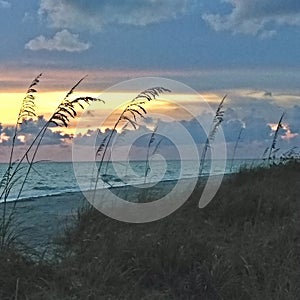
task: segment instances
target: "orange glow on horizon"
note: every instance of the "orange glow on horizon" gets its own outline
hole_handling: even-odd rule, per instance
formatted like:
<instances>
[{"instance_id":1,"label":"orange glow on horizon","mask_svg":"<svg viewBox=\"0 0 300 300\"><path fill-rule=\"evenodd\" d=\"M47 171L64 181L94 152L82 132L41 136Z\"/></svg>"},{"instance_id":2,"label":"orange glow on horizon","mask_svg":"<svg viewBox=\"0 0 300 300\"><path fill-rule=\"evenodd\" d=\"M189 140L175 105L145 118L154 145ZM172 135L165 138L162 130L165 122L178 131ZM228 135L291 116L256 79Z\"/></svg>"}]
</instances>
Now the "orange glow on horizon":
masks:
<instances>
[{"instance_id":1,"label":"orange glow on horizon","mask_svg":"<svg viewBox=\"0 0 300 300\"><path fill-rule=\"evenodd\" d=\"M160 98L154 101L146 102L145 105L146 110L154 114L168 115L173 117L178 120L190 119L191 115L185 112L180 106L186 107L187 103L191 107L195 107L195 113L199 111L199 106L203 100L199 94L175 94L162 94ZM104 100L105 104L101 103L97 104L96 109L104 116L109 116L104 124L98 124L98 128L104 129L111 128L124 108L126 104L138 95L142 91L134 92L124 92L120 91L114 92L96 93L85 91L75 92L69 97L73 99L77 97L85 96L98 97ZM2 92L0 95L1 104L0 123L4 125L14 125L25 94L20 92ZM50 117L67 93L64 91L42 92L38 91L36 95L36 114L39 116L43 115L47 119ZM68 128L63 128L59 127L52 130L71 134L75 134L77 123L83 111L79 107L77 119L71 120ZM207 93L201 96L208 102L212 104L220 100L218 95ZM94 128L95 119L87 118L84 127L80 132L86 132L88 128ZM90 111L93 112L93 106L90 106ZM165 97L168 100L164 101Z\"/></svg>"}]
</instances>

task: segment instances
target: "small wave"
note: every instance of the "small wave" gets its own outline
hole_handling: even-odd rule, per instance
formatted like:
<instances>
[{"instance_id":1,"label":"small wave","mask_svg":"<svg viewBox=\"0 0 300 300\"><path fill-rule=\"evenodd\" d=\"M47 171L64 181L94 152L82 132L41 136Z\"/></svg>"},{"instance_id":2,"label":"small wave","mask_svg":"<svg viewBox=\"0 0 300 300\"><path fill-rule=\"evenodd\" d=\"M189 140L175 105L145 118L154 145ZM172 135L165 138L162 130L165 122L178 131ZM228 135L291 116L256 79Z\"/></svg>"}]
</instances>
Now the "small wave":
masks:
<instances>
[{"instance_id":1,"label":"small wave","mask_svg":"<svg viewBox=\"0 0 300 300\"><path fill-rule=\"evenodd\" d=\"M40 186L36 186L31 189L33 190L37 190L42 191L46 190L44 191L51 190L57 190L57 187L42 186L38 187Z\"/></svg>"},{"instance_id":2,"label":"small wave","mask_svg":"<svg viewBox=\"0 0 300 300\"><path fill-rule=\"evenodd\" d=\"M68 189L62 190L52 189L53 191L56 190L55 192L48 192L43 193L34 195L26 195L22 196L17 200L16 195L15 197L11 196L13 197L7 199L6 202L25 201L33 201L39 198L55 196L60 195L67 193L79 192L81 191L80 188L70 188ZM3 199L0 203L4 203ZM47 190L49 191L49 189Z\"/></svg>"}]
</instances>

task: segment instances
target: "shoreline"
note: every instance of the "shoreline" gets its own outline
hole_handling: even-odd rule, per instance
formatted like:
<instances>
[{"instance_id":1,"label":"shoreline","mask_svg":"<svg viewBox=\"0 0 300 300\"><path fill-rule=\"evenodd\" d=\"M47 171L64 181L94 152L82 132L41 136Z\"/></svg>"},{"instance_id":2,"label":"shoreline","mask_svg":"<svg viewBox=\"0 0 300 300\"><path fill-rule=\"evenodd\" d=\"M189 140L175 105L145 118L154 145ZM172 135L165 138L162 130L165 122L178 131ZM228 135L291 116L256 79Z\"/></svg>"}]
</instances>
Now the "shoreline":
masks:
<instances>
[{"instance_id":1,"label":"shoreline","mask_svg":"<svg viewBox=\"0 0 300 300\"><path fill-rule=\"evenodd\" d=\"M93 191L89 189L83 190L79 188L78 190L70 191L63 191L51 194L40 195L34 196L26 196L23 198L18 199L20 200L12 199L8 199L6 203L8 205L12 204L16 202L18 203L39 201L45 198L57 197L62 195L66 195L66 196L79 193L83 194ZM157 183L153 182L146 183L146 184L151 185L155 185L166 184L183 180L183 181L190 180L205 180L209 177L217 177L223 175L221 174L215 174L210 176L206 174L198 177L190 177L178 179L169 179L158 182ZM115 190L123 189L142 186L144 185L143 183L139 183L135 185L128 184L116 186L109 187L109 186L96 189L99 191L108 189ZM224 179L229 177L237 173L225 173L227 174L223 174ZM0 208L4 203L5 202L0 202Z\"/></svg>"},{"instance_id":2,"label":"shoreline","mask_svg":"<svg viewBox=\"0 0 300 300\"><path fill-rule=\"evenodd\" d=\"M67 192L54 195L31 197L25 199L21 199L17 201L10 201L6 203L8 213L15 205L15 212L14 217L16 221L16 231L20 230L21 234L20 242L31 249L38 254L44 254L46 251L46 256L51 257L55 245L54 241L58 236L62 234L64 230L75 222L78 211L86 205L90 204L81 190L74 192ZM139 199L139 193L144 189L138 188L144 185L128 186L122 186L110 188L110 191L117 195L125 195L127 201L129 200L126 195L131 195L130 202ZM175 180L169 180L160 182L155 185L155 188L151 190L155 197L161 197L162 194L166 194L172 190L177 181ZM208 176L198 177L196 187L206 182ZM224 180L233 174L225 174L223 180ZM3 207L3 201L0 206ZM190 181L185 179L187 183ZM195 178L189 180L195 180Z\"/></svg>"}]
</instances>

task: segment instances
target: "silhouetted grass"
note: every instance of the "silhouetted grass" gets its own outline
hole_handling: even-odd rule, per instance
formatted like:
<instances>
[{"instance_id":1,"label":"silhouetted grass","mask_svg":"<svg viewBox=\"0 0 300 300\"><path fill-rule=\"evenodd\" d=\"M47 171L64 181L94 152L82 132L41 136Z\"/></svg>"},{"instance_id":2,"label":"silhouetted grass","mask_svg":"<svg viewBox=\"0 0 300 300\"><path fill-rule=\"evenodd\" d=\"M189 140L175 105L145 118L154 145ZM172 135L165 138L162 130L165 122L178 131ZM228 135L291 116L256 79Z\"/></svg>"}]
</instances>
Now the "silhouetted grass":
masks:
<instances>
[{"instance_id":1,"label":"silhouetted grass","mask_svg":"<svg viewBox=\"0 0 300 300\"><path fill-rule=\"evenodd\" d=\"M108 180L109 177L107 173L108 169L108 165L111 159L112 142L115 134L118 127L121 123L125 123L123 129L127 127L129 124L135 129L139 128L138 117L143 118L147 115L147 111L145 107L146 103L156 100L161 94L165 93L169 93L172 91L163 87L154 87L145 90L140 93L134 98L130 101L127 104L115 122L113 127L108 135L105 137L96 151L95 159L99 158L99 162L97 168L97 172L94 189L96 193L96 191L100 177L105 183L110 184ZM106 171L102 172L102 168L105 158L106 160L106 165L105 170ZM108 158L106 156L107 153L109 153Z\"/></svg>"},{"instance_id":2,"label":"silhouetted grass","mask_svg":"<svg viewBox=\"0 0 300 300\"><path fill-rule=\"evenodd\" d=\"M238 148L239 143L241 139L242 133L244 129L244 127L240 127L242 128L240 130L234 146L233 151L232 157L231 159L230 172L232 172L234 160L235 158L236 152Z\"/></svg>"},{"instance_id":3,"label":"silhouetted grass","mask_svg":"<svg viewBox=\"0 0 300 300\"><path fill-rule=\"evenodd\" d=\"M299 236L299 207L300 191L298 187L300 164L292 161L284 165L246 170L227 178L215 198L208 206L201 210L197 206L202 186L198 187L185 205L169 217L153 223L139 225L122 223L104 216L92 208L79 212L76 226L68 231L61 240L61 250L58 262L46 265L42 263L36 264L27 261L22 257L2 254L0 261L2 271L0 276L1 288L1 299L13 299L18 281L18 299L230 299L288 299L294 300L299 298L300 261ZM256 204L261 203L259 211Z\"/></svg>"},{"instance_id":4,"label":"silhouetted grass","mask_svg":"<svg viewBox=\"0 0 300 300\"><path fill-rule=\"evenodd\" d=\"M24 168L21 164L22 160L20 161L14 160L14 152L19 131L21 126L24 121L31 117L36 117L35 106L35 95L37 92L36 87L40 80L42 74L39 74L30 84L22 101L15 125L13 130L12 139L7 169L0 182L0 199L3 204L0 228L0 249L7 247L16 239L15 232L11 231L11 226L14 213L14 207L7 213L7 200L11 190L17 181L21 180L22 176L21 177L20 172ZM23 160L28 157L24 155Z\"/></svg>"},{"instance_id":5,"label":"silhouetted grass","mask_svg":"<svg viewBox=\"0 0 300 300\"><path fill-rule=\"evenodd\" d=\"M266 148L263 155L263 158L266 159L265 157L268 152L267 160L267 164L275 163L276 159L277 153L280 149L281 148L277 148L277 143L280 129L283 128L283 124L282 122L285 115L285 112L283 112L277 124L272 141L271 146Z\"/></svg>"},{"instance_id":6,"label":"silhouetted grass","mask_svg":"<svg viewBox=\"0 0 300 300\"><path fill-rule=\"evenodd\" d=\"M103 102L100 98L86 97L79 97L75 99L70 99L70 97L78 86L85 78L80 79L68 92L51 116L33 137L33 141L28 145L26 145L24 152L18 157L14 157L16 141L20 132L21 126L25 123L28 118L36 117L35 104L35 95L37 92L36 87L40 80L42 74L39 74L31 83L28 88L25 96L22 102L13 131L11 147L7 169L0 182L0 202L2 202L2 213L0 217L0 251L10 247L17 237L16 231L12 229L17 220L14 220L14 217L17 201L15 201L10 211L7 213L7 201L12 189L16 184L20 183L16 199L19 200L27 181L29 174L34 169L35 159L45 135L50 126L68 127L70 120L76 118L78 107L84 110L84 104L89 104L95 101Z\"/></svg>"},{"instance_id":7,"label":"silhouetted grass","mask_svg":"<svg viewBox=\"0 0 300 300\"><path fill-rule=\"evenodd\" d=\"M211 143L214 141L219 128L224 119L224 112L223 107L225 99L226 101L227 95L225 95L220 102L215 113L210 129L205 142L204 147L202 151L200 162L199 174L201 177L203 170L207 152L210 147L211 147Z\"/></svg>"}]
</instances>

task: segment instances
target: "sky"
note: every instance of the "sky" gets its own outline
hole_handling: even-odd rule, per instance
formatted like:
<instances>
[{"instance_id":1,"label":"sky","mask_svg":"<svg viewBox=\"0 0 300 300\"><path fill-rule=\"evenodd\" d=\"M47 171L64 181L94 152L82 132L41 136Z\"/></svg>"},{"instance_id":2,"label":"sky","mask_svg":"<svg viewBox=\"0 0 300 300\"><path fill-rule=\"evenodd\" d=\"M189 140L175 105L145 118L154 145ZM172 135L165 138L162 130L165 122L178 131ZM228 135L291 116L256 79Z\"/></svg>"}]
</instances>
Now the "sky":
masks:
<instances>
[{"instance_id":1,"label":"sky","mask_svg":"<svg viewBox=\"0 0 300 300\"><path fill-rule=\"evenodd\" d=\"M279 119L282 112L286 112L283 128L280 133L279 143L284 150L299 145L300 93L300 61L299 57L300 43L300 2L296 0L202 0L92 0L88 1L78 0L0 0L0 99L2 108L0 134L0 160L5 161L14 121L28 84L39 73L43 73L38 89L37 107L40 117L29 121L30 125L19 140L20 150L30 142L33 134L49 116L75 82L87 74L88 76L77 89L79 94L99 95L104 90L125 80L146 76L164 77L184 83L204 96L214 109L218 100L227 94L223 127L230 154L240 128L246 127L238 155L248 157L259 157L274 135L274 125ZM69 161L72 138L78 139L74 130L77 122L72 122L68 130L49 130L45 144L55 154L52 158ZM191 118L186 124L196 141L197 131ZM199 111L195 108L196 115L205 119L208 111ZM108 111L117 106L113 100L105 105ZM160 126L172 126L162 119ZM180 120L180 114L175 117Z\"/></svg>"}]
</instances>

